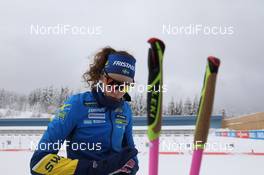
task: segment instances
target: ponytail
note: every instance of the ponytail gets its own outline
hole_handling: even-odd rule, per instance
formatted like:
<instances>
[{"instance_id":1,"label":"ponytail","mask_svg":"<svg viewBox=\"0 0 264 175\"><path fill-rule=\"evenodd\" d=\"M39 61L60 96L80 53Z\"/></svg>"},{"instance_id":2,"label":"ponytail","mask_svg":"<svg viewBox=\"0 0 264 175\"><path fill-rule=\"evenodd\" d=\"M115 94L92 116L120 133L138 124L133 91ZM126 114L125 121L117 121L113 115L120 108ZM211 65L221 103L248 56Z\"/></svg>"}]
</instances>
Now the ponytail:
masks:
<instances>
[{"instance_id":1,"label":"ponytail","mask_svg":"<svg viewBox=\"0 0 264 175\"><path fill-rule=\"evenodd\" d=\"M99 81L103 73L103 69L107 61L107 59L108 55L109 55L116 52L113 48L109 47L105 47L94 56L94 62L89 65L89 70L86 71L83 75L83 79L87 82L90 87L94 87Z\"/></svg>"}]
</instances>

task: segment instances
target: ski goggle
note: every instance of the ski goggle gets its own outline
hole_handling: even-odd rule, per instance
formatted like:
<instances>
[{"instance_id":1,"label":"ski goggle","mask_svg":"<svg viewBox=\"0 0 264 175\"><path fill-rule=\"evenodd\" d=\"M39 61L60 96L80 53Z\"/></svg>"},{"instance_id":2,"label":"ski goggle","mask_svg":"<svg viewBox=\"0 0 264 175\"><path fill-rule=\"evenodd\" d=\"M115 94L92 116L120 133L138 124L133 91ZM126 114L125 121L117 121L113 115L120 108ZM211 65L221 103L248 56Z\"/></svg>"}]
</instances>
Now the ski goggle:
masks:
<instances>
[{"instance_id":1,"label":"ski goggle","mask_svg":"<svg viewBox=\"0 0 264 175\"><path fill-rule=\"evenodd\" d=\"M111 77L105 72L105 76L107 80L107 83L105 84L110 85L115 87L113 88L117 91L128 92L133 85L134 83L123 82L116 80Z\"/></svg>"}]
</instances>

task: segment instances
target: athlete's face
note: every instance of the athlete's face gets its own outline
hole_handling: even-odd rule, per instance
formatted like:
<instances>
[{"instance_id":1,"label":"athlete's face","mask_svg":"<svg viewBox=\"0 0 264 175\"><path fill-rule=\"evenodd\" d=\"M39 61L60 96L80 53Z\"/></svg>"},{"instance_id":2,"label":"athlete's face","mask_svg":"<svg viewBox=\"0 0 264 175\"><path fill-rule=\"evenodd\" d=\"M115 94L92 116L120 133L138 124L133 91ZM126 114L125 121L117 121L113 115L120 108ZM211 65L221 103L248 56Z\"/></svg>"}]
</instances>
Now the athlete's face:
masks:
<instances>
[{"instance_id":1,"label":"athlete's face","mask_svg":"<svg viewBox=\"0 0 264 175\"><path fill-rule=\"evenodd\" d=\"M125 93L125 89L123 89L127 87L121 86L125 84L121 82L120 82L109 77L104 76L102 80L103 83L105 88L104 91L106 96L109 96L117 99L121 99L124 95Z\"/></svg>"}]
</instances>

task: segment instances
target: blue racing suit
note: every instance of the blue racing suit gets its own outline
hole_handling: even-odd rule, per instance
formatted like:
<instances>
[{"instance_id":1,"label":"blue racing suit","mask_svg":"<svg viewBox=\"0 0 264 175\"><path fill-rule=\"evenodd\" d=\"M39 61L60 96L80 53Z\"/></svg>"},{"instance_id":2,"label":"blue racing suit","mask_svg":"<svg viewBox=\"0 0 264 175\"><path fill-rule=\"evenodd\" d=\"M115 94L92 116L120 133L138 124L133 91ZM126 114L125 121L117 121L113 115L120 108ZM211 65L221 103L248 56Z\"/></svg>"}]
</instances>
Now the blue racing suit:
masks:
<instances>
[{"instance_id":1,"label":"blue racing suit","mask_svg":"<svg viewBox=\"0 0 264 175\"><path fill-rule=\"evenodd\" d=\"M83 175L83 169L88 166L85 160L100 160L114 153L119 152L125 147L135 148L132 135L132 114L130 106L127 101L122 100L121 102L116 105L112 102L108 102L101 93L91 91L71 96L57 112L54 118L49 124L47 129L43 135L31 159L30 167L32 174L37 175L48 174L65 175L72 174ZM66 146L67 158L56 155L64 142ZM133 158L137 163L137 157Z\"/></svg>"}]
</instances>

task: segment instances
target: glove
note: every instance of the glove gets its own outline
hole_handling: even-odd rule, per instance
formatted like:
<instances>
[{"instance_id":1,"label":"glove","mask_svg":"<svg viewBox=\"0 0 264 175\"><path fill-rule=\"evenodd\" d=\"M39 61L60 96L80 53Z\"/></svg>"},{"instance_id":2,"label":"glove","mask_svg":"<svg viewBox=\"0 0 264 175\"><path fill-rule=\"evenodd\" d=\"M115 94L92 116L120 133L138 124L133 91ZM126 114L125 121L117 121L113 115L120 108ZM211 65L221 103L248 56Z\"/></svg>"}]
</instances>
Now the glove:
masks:
<instances>
[{"instance_id":1,"label":"glove","mask_svg":"<svg viewBox=\"0 0 264 175\"><path fill-rule=\"evenodd\" d=\"M122 168L108 175L135 175L139 168L137 163L132 159L130 159Z\"/></svg>"},{"instance_id":2,"label":"glove","mask_svg":"<svg viewBox=\"0 0 264 175\"><path fill-rule=\"evenodd\" d=\"M111 155L102 160L97 161L93 161L85 160L83 159L79 160L77 171L74 173L77 175L84 175L82 174L89 175L107 175L119 169L125 165L129 160L136 156L138 152L136 148L125 148L120 152L111 154Z\"/></svg>"}]
</instances>

